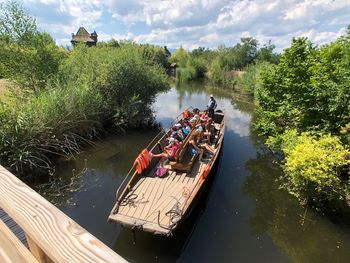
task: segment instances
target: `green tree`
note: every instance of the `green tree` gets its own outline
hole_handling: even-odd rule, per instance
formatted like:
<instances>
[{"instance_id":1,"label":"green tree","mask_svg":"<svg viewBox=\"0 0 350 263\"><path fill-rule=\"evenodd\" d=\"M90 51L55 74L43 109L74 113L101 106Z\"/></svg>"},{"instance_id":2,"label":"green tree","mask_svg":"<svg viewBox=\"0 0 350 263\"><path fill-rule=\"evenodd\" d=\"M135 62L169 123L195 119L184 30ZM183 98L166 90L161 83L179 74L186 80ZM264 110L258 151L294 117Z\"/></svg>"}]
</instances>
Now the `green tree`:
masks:
<instances>
[{"instance_id":1,"label":"green tree","mask_svg":"<svg viewBox=\"0 0 350 263\"><path fill-rule=\"evenodd\" d=\"M3 4L0 16L0 53L1 57L0 66L0 74L4 77L12 80L18 83L21 88L26 89L30 89L36 93L40 90L46 87L48 81L57 73L59 64L65 55L65 51L57 46L51 36L46 33L38 31L35 20L28 15L24 10L21 5L16 2L10 2L7 4Z\"/></svg>"},{"instance_id":2,"label":"green tree","mask_svg":"<svg viewBox=\"0 0 350 263\"><path fill-rule=\"evenodd\" d=\"M0 3L0 39L1 39L7 42L16 42L24 44L29 44L33 36L38 33L38 30L35 19L29 16L24 10L21 4L15 1L10 1L8 2Z\"/></svg>"},{"instance_id":3,"label":"green tree","mask_svg":"<svg viewBox=\"0 0 350 263\"><path fill-rule=\"evenodd\" d=\"M305 114L312 103L312 93L310 93L310 80L312 75L310 71L313 64L316 49L310 41L305 38L293 39L291 47L285 50L281 57L280 63L275 68L268 68L261 72L262 85L256 91L256 98L260 106L260 110L264 116L256 125L262 134L267 134L272 132L272 126L277 127L282 131L287 128L292 128L299 127L305 120ZM265 125L271 122L271 128Z\"/></svg>"},{"instance_id":4,"label":"green tree","mask_svg":"<svg viewBox=\"0 0 350 263\"><path fill-rule=\"evenodd\" d=\"M280 58L279 54L274 53L273 50L275 49L275 45L272 44L270 40L268 43L269 44L266 44L258 50L257 55L257 60L260 61L266 61L274 64L278 64L279 62L279 58Z\"/></svg>"},{"instance_id":5,"label":"green tree","mask_svg":"<svg viewBox=\"0 0 350 263\"><path fill-rule=\"evenodd\" d=\"M174 52L169 59L170 63L177 63L178 67L186 67L189 58L189 54L182 46Z\"/></svg>"}]
</instances>

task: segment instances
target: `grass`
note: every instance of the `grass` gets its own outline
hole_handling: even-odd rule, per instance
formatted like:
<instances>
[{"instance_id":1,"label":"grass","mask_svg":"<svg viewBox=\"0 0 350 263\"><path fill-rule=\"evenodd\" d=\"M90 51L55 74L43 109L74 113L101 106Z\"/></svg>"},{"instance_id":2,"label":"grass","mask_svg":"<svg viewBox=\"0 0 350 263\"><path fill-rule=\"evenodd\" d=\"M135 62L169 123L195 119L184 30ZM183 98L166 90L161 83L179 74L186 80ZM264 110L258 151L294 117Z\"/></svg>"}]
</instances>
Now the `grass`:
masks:
<instances>
[{"instance_id":1,"label":"grass","mask_svg":"<svg viewBox=\"0 0 350 263\"><path fill-rule=\"evenodd\" d=\"M0 99L5 98L8 91L7 86L8 88L8 81L4 79L0 79Z\"/></svg>"}]
</instances>

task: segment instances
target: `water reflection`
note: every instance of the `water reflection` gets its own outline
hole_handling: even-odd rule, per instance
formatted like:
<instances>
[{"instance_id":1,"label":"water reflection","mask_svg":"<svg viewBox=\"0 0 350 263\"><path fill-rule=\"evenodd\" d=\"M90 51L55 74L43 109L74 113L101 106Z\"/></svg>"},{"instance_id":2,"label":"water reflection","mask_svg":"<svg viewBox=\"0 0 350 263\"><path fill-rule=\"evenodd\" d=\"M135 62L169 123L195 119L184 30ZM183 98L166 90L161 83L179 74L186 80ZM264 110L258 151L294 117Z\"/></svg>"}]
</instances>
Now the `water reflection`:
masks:
<instances>
[{"instance_id":1,"label":"water reflection","mask_svg":"<svg viewBox=\"0 0 350 263\"><path fill-rule=\"evenodd\" d=\"M208 94L213 93L220 108L224 108L227 115L227 125L221 158L212 184L208 189L208 193L186 225L170 239L140 232L136 232L136 243L134 243L132 232L117 225L106 223L107 217L115 201L115 192L140 150L144 148L155 135L156 131L130 131L126 134L106 138L72 160L62 160L56 171L58 177L69 182L73 168L77 174L84 169L88 171L81 176L78 183L84 186L78 191L69 193L66 197L75 199L75 205L62 204L60 208L90 232L96 236L122 256L133 262L249 262L326 262L349 262L350 256L347 248L350 244L350 233L345 224L341 227L311 210L306 210L284 191L279 189L279 185L276 181L281 172L261 149L261 145L251 128L254 106L248 96L228 94L224 91L217 91L201 82L193 84L177 86L165 93L159 94L153 106L157 121L164 127L168 127L175 117L189 106L204 108L208 101Z\"/></svg>"},{"instance_id":2,"label":"water reflection","mask_svg":"<svg viewBox=\"0 0 350 263\"><path fill-rule=\"evenodd\" d=\"M248 161L246 167L252 174L246 178L243 188L243 192L247 194L254 202L254 210L249 220L251 228L252 234L258 237L267 233L271 237L275 245L279 246L292 262L348 262L350 255L349 247L350 245L350 234L349 227L336 225L331 222L328 217L323 216L311 209L299 205L296 199L289 195L286 191L279 189L279 184L276 180L281 172L277 167L271 164L271 156L264 153L259 153L256 158Z\"/></svg>"}]
</instances>

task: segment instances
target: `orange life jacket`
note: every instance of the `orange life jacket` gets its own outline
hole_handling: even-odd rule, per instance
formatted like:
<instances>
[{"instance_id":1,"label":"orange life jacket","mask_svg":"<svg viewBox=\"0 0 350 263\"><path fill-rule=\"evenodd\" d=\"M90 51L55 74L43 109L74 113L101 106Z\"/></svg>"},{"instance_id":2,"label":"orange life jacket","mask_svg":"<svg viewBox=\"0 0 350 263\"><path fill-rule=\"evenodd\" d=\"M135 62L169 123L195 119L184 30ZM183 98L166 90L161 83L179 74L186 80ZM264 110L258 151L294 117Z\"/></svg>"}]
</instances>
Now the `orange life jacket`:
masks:
<instances>
[{"instance_id":1,"label":"orange life jacket","mask_svg":"<svg viewBox=\"0 0 350 263\"><path fill-rule=\"evenodd\" d=\"M136 164L136 169L138 173L139 174L140 174L147 168L150 163L151 159L149 151L146 149L144 149L138 156L135 160L134 163L135 166Z\"/></svg>"},{"instance_id":2,"label":"orange life jacket","mask_svg":"<svg viewBox=\"0 0 350 263\"><path fill-rule=\"evenodd\" d=\"M201 179L204 180L205 180L209 173L210 169L209 163L208 165L207 163L203 168L201 174Z\"/></svg>"}]
</instances>

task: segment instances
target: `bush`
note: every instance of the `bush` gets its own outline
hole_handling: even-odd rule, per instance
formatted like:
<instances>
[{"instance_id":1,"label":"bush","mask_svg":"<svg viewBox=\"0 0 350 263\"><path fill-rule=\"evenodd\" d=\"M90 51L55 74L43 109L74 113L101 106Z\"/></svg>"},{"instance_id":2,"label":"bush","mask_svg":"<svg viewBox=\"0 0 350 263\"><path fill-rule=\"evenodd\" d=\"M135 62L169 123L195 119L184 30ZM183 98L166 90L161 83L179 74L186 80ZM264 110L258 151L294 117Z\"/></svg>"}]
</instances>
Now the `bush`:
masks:
<instances>
[{"instance_id":1,"label":"bush","mask_svg":"<svg viewBox=\"0 0 350 263\"><path fill-rule=\"evenodd\" d=\"M182 68L180 67L176 69L176 80L179 82L186 82L194 79L195 77L195 69L191 67L192 68L185 67L187 68Z\"/></svg>"},{"instance_id":2,"label":"bush","mask_svg":"<svg viewBox=\"0 0 350 263\"><path fill-rule=\"evenodd\" d=\"M6 4L1 3L0 20L0 75L5 78L15 81L21 89L29 90L36 93L47 86L47 82L57 73L59 65L62 60L66 55L65 51L57 46L52 38L49 34L39 31L34 18L30 17L23 9L21 5L15 2L10 2Z\"/></svg>"},{"instance_id":3,"label":"bush","mask_svg":"<svg viewBox=\"0 0 350 263\"><path fill-rule=\"evenodd\" d=\"M237 85L236 85L238 89L247 93L254 95L257 89L261 86L262 82L260 74L262 70L270 70L272 66L273 65L268 62L258 62L260 63L248 65L245 69L245 73L242 75L236 78L237 82Z\"/></svg>"},{"instance_id":4,"label":"bush","mask_svg":"<svg viewBox=\"0 0 350 263\"><path fill-rule=\"evenodd\" d=\"M287 130L284 134L278 137L269 139L268 144L282 149L285 155L285 162L283 166L285 171L286 185L288 191L299 199L303 203L307 202L319 205L324 201L339 200L345 201L349 193L349 170L348 166L350 163L346 158L350 153L350 151L344 148L337 137L329 135L313 135L309 133L303 133L298 136L296 130Z\"/></svg>"},{"instance_id":5,"label":"bush","mask_svg":"<svg viewBox=\"0 0 350 263\"><path fill-rule=\"evenodd\" d=\"M50 91L42 93L15 107L10 107L2 105L0 125L0 161L19 174L23 174L30 170L48 170L52 169L50 158L51 155L65 155L79 152L81 143L86 142L86 138L92 137L95 133L99 125L98 119L101 102L101 97L95 92L81 86L77 87L72 87L51 89Z\"/></svg>"},{"instance_id":6,"label":"bush","mask_svg":"<svg viewBox=\"0 0 350 263\"><path fill-rule=\"evenodd\" d=\"M153 63L147 63L137 49L137 45L126 45L116 49L111 47L91 48L80 46L74 49L60 67L59 76L46 87L45 91L41 91L35 96L28 96L25 100L18 99L17 104L11 106L2 104L0 108L0 162L12 169L18 174L24 174L29 171L47 171L53 169L50 158L55 155L64 155L79 152L81 145L88 142L108 124L112 123L117 131L149 122L151 114L150 106L157 92L167 89L168 85L167 76L161 68Z\"/></svg>"}]
</instances>

